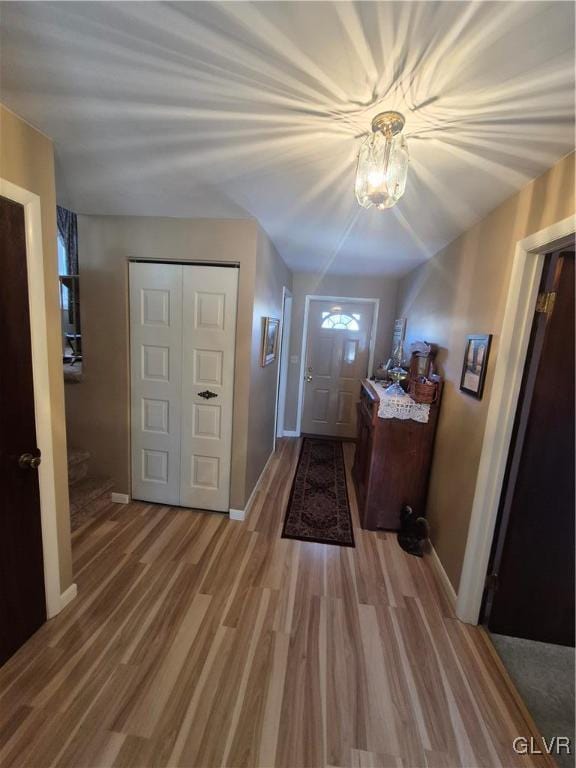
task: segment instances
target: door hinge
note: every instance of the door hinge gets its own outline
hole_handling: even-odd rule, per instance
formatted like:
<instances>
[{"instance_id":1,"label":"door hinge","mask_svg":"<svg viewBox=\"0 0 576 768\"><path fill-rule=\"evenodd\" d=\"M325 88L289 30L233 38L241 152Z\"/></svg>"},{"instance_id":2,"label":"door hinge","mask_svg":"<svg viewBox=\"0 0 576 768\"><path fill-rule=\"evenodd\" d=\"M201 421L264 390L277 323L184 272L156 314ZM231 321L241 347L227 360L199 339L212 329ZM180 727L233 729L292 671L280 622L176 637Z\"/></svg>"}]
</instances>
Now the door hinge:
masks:
<instances>
[{"instance_id":1,"label":"door hinge","mask_svg":"<svg viewBox=\"0 0 576 768\"><path fill-rule=\"evenodd\" d=\"M553 310L556 297L556 292L545 292L539 294L537 298L536 307L536 313L551 315Z\"/></svg>"},{"instance_id":2,"label":"door hinge","mask_svg":"<svg viewBox=\"0 0 576 768\"><path fill-rule=\"evenodd\" d=\"M498 573L494 572L487 575L485 582L485 588L489 590L496 590L499 584L499 580Z\"/></svg>"}]
</instances>

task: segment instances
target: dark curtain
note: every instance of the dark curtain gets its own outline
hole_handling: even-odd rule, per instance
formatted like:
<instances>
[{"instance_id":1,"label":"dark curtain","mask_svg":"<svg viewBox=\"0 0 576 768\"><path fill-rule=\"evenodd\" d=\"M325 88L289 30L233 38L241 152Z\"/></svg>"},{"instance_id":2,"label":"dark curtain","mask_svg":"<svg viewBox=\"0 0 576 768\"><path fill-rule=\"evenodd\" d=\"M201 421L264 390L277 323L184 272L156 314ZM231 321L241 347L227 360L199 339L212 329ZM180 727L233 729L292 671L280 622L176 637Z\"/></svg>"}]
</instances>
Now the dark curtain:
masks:
<instances>
[{"instance_id":1,"label":"dark curtain","mask_svg":"<svg viewBox=\"0 0 576 768\"><path fill-rule=\"evenodd\" d=\"M78 261L78 245L77 216L74 212L57 205L57 225L59 234L64 244L66 252L67 270L68 275L73 275L77 276L79 268ZM79 294L78 277L69 282L70 297L68 310L69 316L69 321L75 325L76 333L80 333Z\"/></svg>"}]
</instances>

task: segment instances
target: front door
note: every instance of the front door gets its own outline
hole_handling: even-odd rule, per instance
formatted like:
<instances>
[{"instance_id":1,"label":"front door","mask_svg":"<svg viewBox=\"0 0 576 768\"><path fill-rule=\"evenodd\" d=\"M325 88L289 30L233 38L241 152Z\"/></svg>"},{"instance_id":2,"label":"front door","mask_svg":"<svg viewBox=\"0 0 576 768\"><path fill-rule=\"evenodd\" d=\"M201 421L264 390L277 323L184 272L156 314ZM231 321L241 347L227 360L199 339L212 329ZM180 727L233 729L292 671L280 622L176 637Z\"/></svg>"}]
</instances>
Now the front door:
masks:
<instances>
[{"instance_id":1,"label":"front door","mask_svg":"<svg viewBox=\"0 0 576 768\"><path fill-rule=\"evenodd\" d=\"M503 496L500 529L492 565L495 587L487 595L485 615L489 629L496 633L556 644L574 645L574 364L574 251L553 255L544 276L544 289L556 295L554 305L549 300L536 315L515 428L515 438L507 471L508 479Z\"/></svg>"},{"instance_id":2,"label":"front door","mask_svg":"<svg viewBox=\"0 0 576 768\"><path fill-rule=\"evenodd\" d=\"M311 300L309 304L305 370L303 415L301 429L303 433L348 438L356 438L356 404L359 398L361 380L367 376L374 307L372 302L329 301Z\"/></svg>"},{"instance_id":3,"label":"front door","mask_svg":"<svg viewBox=\"0 0 576 768\"><path fill-rule=\"evenodd\" d=\"M0 246L2 275L0 281L0 335L3 347L3 361L0 367L0 482L2 490L0 496L0 663L6 661L46 620L38 466L40 454L36 442L35 411L29 310L24 209L22 205L0 197Z\"/></svg>"},{"instance_id":4,"label":"front door","mask_svg":"<svg viewBox=\"0 0 576 768\"><path fill-rule=\"evenodd\" d=\"M236 315L238 272L236 268L141 262L130 264L131 372L132 496L137 499L210 510L228 512L229 508Z\"/></svg>"}]
</instances>

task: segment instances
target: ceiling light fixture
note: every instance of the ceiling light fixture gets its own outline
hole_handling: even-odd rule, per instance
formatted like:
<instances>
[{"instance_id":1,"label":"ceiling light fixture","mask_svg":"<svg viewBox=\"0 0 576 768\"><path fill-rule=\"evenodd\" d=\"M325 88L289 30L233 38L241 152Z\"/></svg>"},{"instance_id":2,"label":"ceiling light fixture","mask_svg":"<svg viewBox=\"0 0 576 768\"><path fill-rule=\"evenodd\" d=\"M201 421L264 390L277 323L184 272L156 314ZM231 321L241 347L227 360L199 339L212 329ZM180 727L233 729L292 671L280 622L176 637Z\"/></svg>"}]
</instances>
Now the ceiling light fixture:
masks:
<instances>
[{"instance_id":1,"label":"ceiling light fixture","mask_svg":"<svg viewBox=\"0 0 576 768\"><path fill-rule=\"evenodd\" d=\"M406 140L402 133L405 123L405 117L398 112L388 111L376 115L372 121L372 134L366 138L359 150L355 186L356 197L360 205L366 208L375 206L379 209L385 209L394 206L402 196L405 190L409 158Z\"/></svg>"}]
</instances>

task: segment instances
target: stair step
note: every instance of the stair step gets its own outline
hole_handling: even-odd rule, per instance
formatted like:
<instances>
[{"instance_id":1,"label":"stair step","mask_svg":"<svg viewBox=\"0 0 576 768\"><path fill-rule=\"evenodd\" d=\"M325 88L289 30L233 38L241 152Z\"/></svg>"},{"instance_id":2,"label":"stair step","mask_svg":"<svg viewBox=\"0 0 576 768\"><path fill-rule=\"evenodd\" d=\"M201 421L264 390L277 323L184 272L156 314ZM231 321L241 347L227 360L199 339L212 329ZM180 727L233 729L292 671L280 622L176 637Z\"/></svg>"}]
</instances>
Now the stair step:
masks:
<instances>
[{"instance_id":1,"label":"stair step","mask_svg":"<svg viewBox=\"0 0 576 768\"><path fill-rule=\"evenodd\" d=\"M78 449L70 449L68 452L68 484L71 486L77 483L88 475L88 464L90 457L90 452Z\"/></svg>"},{"instance_id":2,"label":"stair step","mask_svg":"<svg viewBox=\"0 0 576 768\"><path fill-rule=\"evenodd\" d=\"M90 459L90 453L84 450L75 448L69 448L68 451L68 467L74 466Z\"/></svg>"},{"instance_id":3,"label":"stair step","mask_svg":"<svg viewBox=\"0 0 576 768\"><path fill-rule=\"evenodd\" d=\"M78 511L71 515L71 531L74 532L83 526L85 523L93 521L101 515L109 511L112 504L111 498L109 494L105 493L89 503Z\"/></svg>"},{"instance_id":4,"label":"stair step","mask_svg":"<svg viewBox=\"0 0 576 768\"><path fill-rule=\"evenodd\" d=\"M114 484L110 478L106 477L93 477L89 476L80 480L72 485L69 490L70 502L70 511L71 517L78 514L83 508L103 495L111 492Z\"/></svg>"}]
</instances>

